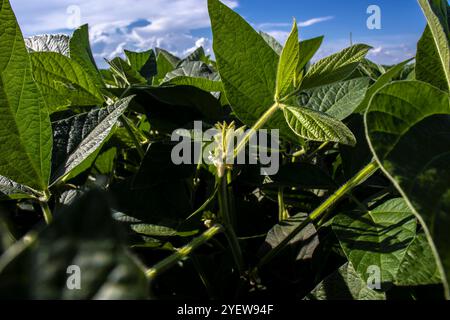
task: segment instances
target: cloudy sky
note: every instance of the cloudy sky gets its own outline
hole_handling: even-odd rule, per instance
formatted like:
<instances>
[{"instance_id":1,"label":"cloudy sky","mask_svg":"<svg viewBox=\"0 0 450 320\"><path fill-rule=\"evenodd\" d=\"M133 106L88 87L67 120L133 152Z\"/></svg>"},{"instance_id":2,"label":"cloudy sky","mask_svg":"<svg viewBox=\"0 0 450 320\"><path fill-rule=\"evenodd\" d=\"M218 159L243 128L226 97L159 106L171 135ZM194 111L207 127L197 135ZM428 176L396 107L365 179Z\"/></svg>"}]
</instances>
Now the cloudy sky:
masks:
<instances>
[{"instance_id":1,"label":"cloudy sky","mask_svg":"<svg viewBox=\"0 0 450 320\"><path fill-rule=\"evenodd\" d=\"M206 0L41 0L37 1L25 0L10 0L15 11L25 36L47 33L64 33L69 34L80 24L89 23L91 40L97 61L102 65L103 58L109 59L122 53L124 48L137 51L146 50L156 46L165 48L182 57L202 45L210 52L212 43ZM270 33L283 43L291 27L292 18L296 17L299 22L301 38L305 39L325 34L325 42L317 57L321 57L337 51L349 45L351 32L354 43L361 42L374 46L370 58L380 63L391 64L405 60L415 54L416 44L425 26L425 21L416 0L240 0L223 0L243 16L257 29ZM370 5L377 5L381 10L381 30L370 30L367 26L367 20L370 15L366 11Z\"/></svg>"}]
</instances>

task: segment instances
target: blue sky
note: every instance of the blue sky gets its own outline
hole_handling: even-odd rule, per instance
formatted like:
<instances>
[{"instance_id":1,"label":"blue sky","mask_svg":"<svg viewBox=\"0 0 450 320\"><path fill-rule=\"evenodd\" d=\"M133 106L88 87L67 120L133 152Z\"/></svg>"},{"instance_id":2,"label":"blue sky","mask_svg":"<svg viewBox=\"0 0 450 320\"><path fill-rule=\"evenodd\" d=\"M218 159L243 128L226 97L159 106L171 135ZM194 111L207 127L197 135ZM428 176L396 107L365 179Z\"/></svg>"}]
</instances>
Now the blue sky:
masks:
<instances>
[{"instance_id":1,"label":"blue sky","mask_svg":"<svg viewBox=\"0 0 450 320\"><path fill-rule=\"evenodd\" d=\"M186 55L200 45L210 51L212 43L206 0L41 0L37 1L23 0L10 0L15 11L25 36L46 33L63 33L70 34L76 25L90 23L91 39L96 59L100 62L107 58L122 54L124 48L138 51L157 46L165 48L180 56ZM368 57L380 63L391 64L405 60L415 54L416 44L425 26L425 21L416 0L227 0L223 1L243 16L257 29L270 33L283 43L290 29L293 17L297 17L300 27L300 36L304 39L325 34L325 41L316 59L333 53L349 45L351 32L354 43L361 42L366 43L375 47ZM371 5L378 5L381 10L381 30L368 30L366 22L369 16L366 9Z\"/></svg>"}]
</instances>

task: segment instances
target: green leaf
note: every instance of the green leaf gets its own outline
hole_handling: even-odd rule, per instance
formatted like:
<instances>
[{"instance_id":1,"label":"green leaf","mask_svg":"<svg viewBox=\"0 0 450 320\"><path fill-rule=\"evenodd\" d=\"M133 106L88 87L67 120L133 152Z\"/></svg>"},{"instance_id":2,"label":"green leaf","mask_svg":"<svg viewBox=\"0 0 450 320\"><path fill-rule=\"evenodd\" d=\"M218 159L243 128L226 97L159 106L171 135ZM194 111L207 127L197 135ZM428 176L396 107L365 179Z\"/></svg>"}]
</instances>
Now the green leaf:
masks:
<instances>
[{"instance_id":1,"label":"green leaf","mask_svg":"<svg viewBox=\"0 0 450 320\"><path fill-rule=\"evenodd\" d=\"M185 62L191 62L200 61L204 62L206 58L206 55L203 47L199 47L190 54L182 61L177 64L180 65Z\"/></svg>"},{"instance_id":2,"label":"green leaf","mask_svg":"<svg viewBox=\"0 0 450 320\"><path fill-rule=\"evenodd\" d=\"M209 66L204 63L200 61L192 61L190 62L184 62L176 69L166 74L164 79L162 85L168 84L177 85L187 85L195 87L208 92L218 92L223 91L223 86L218 73L212 70Z\"/></svg>"},{"instance_id":3,"label":"green leaf","mask_svg":"<svg viewBox=\"0 0 450 320\"><path fill-rule=\"evenodd\" d=\"M294 18L293 27L280 56L278 67L276 85L275 100L277 101L282 98L286 96L292 90L292 86L295 76L299 62L300 56L299 48L298 31L297 23Z\"/></svg>"},{"instance_id":4,"label":"green leaf","mask_svg":"<svg viewBox=\"0 0 450 320\"><path fill-rule=\"evenodd\" d=\"M447 91L450 90L450 27L449 22L450 20L448 15L450 11L447 0L418 0L427 19L428 25L423 37L419 43L416 70L416 76L418 80L428 81ZM437 61L436 57L441 62L434 65ZM445 87L442 85L446 83Z\"/></svg>"},{"instance_id":5,"label":"green leaf","mask_svg":"<svg viewBox=\"0 0 450 320\"><path fill-rule=\"evenodd\" d=\"M66 35L61 34L51 35L42 35L34 36L24 39L27 49L31 52L54 52L59 53L65 56L69 56L69 50L70 52L69 44L70 38Z\"/></svg>"},{"instance_id":6,"label":"green leaf","mask_svg":"<svg viewBox=\"0 0 450 320\"><path fill-rule=\"evenodd\" d=\"M404 67L413 59L409 59L405 61L396 65L391 68L386 72L380 76L374 84L368 89L364 99L359 105L355 111L359 113L363 113L366 111L371 99L380 88L387 84L399 75L404 69Z\"/></svg>"},{"instance_id":7,"label":"green leaf","mask_svg":"<svg viewBox=\"0 0 450 320\"><path fill-rule=\"evenodd\" d=\"M165 50L160 48L156 48L156 53L159 58L160 54L162 56L167 60L174 70L175 67L176 68L181 61L180 59L169 52Z\"/></svg>"},{"instance_id":8,"label":"green leaf","mask_svg":"<svg viewBox=\"0 0 450 320\"><path fill-rule=\"evenodd\" d=\"M369 288L367 284L354 269L351 263L346 263L335 272L322 281L306 298L309 300L386 300L386 297L384 293L378 292Z\"/></svg>"},{"instance_id":9,"label":"green leaf","mask_svg":"<svg viewBox=\"0 0 450 320\"><path fill-rule=\"evenodd\" d=\"M427 82L443 90L449 90L449 86L447 82L445 70L441 60L429 26L427 26L421 38L418 43L416 59L416 65L415 69L416 79L422 81Z\"/></svg>"},{"instance_id":10,"label":"green leaf","mask_svg":"<svg viewBox=\"0 0 450 320\"><path fill-rule=\"evenodd\" d=\"M25 186L19 184L7 178L6 177L0 176L0 199L6 198L9 199L21 199L34 197L36 196L33 191L29 188Z\"/></svg>"},{"instance_id":11,"label":"green leaf","mask_svg":"<svg viewBox=\"0 0 450 320\"><path fill-rule=\"evenodd\" d=\"M217 0L209 0L208 4L214 40L213 45L219 71L228 101L237 117L246 125L251 126L259 120L274 103L276 80L279 56L266 42L245 20L232 10ZM298 141L285 122L281 112L276 112L268 122L266 127L281 130L281 134Z\"/></svg>"},{"instance_id":12,"label":"green leaf","mask_svg":"<svg viewBox=\"0 0 450 320\"><path fill-rule=\"evenodd\" d=\"M80 26L74 33L70 41L70 57L75 61L80 64L83 68L94 80L98 86L103 87L103 82L100 73L96 65L92 52L89 41L89 29L87 24Z\"/></svg>"},{"instance_id":13,"label":"green leaf","mask_svg":"<svg viewBox=\"0 0 450 320\"><path fill-rule=\"evenodd\" d=\"M114 163L117 156L117 148L113 147L103 152L96 158L95 163L95 167L98 171L100 173L106 175L108 175L112 173L114 169Z\"/></svg>"},{"instance_id":14,"label":"green leaf","mask_svg":"<svg viewBox=\"0 0 450 320\"><path fill-rule=\"evenodd\" d=\"M111 71L117 76L123 80L127 85L138 84L147 84L147 80L137 71L130 66L126 61L119 57L117 57L107 62L111 67Z\"/></svg>"},{"instance_id":15,"label":"green leaf","mask_svg":"<svg viewBox=\"0 0 450 320\"><path fill-rule=\"evenodd\" d=\"M434 256L433 255L433 251L429 244L426 236L424 232L420 232L416 236L408 248L399 266L397 274L395 279L394 284L398 286L413 286L437 284L442 284L442 279Z\"/></svg>"},{"instance_id":16,"label":"green leaf","mask_svg":"<svg viewBox=\"0 0 450 320\"><path fill-rule=\"evenodd\" d=\"M299 43L300 57L297 69L297 75L299 75L316 53L322 44L324 38L325 37L322 36L310 39L309 39L302 41Z\"/></svg>"},{"instance_id":17,"label":"green leaf","mask_svg":"<svg viewBox=\"0 0 450 320\"><path fill-rule=\"evenodd\" d=\"M3 0L0 5L0 117L1 121L0 130L0 174L20 184L25 185L39 191L47 190L50 173L50 162L52 146L52 132L47 107L39 89L33 79L30 60L21 32L8 0Z\"/></svg>"},{"instance_id":18,"label":"green leaf","mask_svg":"<svg viewBox=\"0 0 450 320\"><path fill-rule=\"evenodd\" d=\"M68 174L99 148L109 135L112 129L116 124L118 119L126 109L133 97L128 97L118 101L113 105L104 108L93 110L88 113L78 115L53 123L54 137L54 145L52 163L52 184Z\"/></svg>"},{"instance_id":19,"label":"green leaf","mask_svg":"<svg viewBox=\"0 0 450 320\"><path fill-rule=\"evenodd\" d=\"M302 83L302 89L307 89L333 83L339 81L344 80L355 70L371 48L370 46L363 44L358 44L347 48L340 52L332 55L317 62L309 69Z\"/></svg>"},{"instance_id":20,"label":"green leaf","mask_svg":"<svg viewBox=\"0 0 450 320\"><path fill-rule=\"evenodd\" d=\"M282 105L282 107L286 121L294 133L301 137L313 141L328 142L337 142L346 145L355 145L356 140L352 132L340 121L324 113L302 107L297 107Z\"/></svg>"},{"instance_id":21,"label":"green leaf","mask_svg":"<svg viewBox=\"0 0 450 320\"><path fill-rule=\"evenodd\" d=\"M102 93L97 86L95 81L83 69L77 62L61 54L52 52L38 52L30 54L33 71L33 76L46 100L50 113L57 111L62 107L71 106L89 106L102 104L104 100Z\"/></svg>"},{"instance_id":22,"label":"green leaf","mask_svg":"<svg viewBox=\"0 0 450 320\"><path fill-rule=\"evenodd\" d=\"M261 36L272 49L280 56L283 50L283 47L275 38L268 34L262 31L258 32Z\"/></svg>"},{"instance_id":23,"label":"green leaf","mask_svg":"<svg viewBox=\"0 0 450 320\"><path fill-rule=\"evenodd\" d=\"M175 68L171 63L166 56L166 55L161 52L160 52L157 57L157 75L154 77L153 82L154 85L159 85L163 80L167 74L168 73L174 70Z\"/></svg>"},{"instance_id":24,"label":"green leaf","mask_svg":"<svg viewBox=\"0 0 450 320\"><path fill-rule=\"evenodd\" d=\"M83 196L55 217L54 222L40 233L36 239L30 243L25 244L20 242L12 246L0 260L0 297L10 299L39 299L84 300L88 299L103 300L111 300L144 299L148 298L148 285L143 266L126 250L122 241L123 237L121 231L111 217L111 212L104 194L96 190ZM68 272L68 266L78 266L81 272L80 277L80 289L74 290L67 286L74 271Z\"/></svg>"},{"instance_id":25,"label":"green leaf","mask_svg":"<svg viewBox=\"0 0 450 320\"><path fill-rule=\"evenodd\" d=\"M136 71L140 73L140 75L146 79L148 83L151 83L152 78L157 74L157 66L156 57L154 52L151 48L150 50L143 52L135 52L124 50L126 56L131 67Z\"/></svg>"},{"instance_id":26,"label":"green leaf","mask_svg":"<svg viewBox=\"0 0 450 320\"><path fill-rule=\"evenodd\" d=\"M348 213L339 214L334 218L332 227L346 256L360 276L364 281L368 281L370 274L368 270L374 266L380 269L381 285L383 289L387 289L393 282L396 276L400 263L405 255L408 247L414 239L416 232L416 223L414 215L411 210L403 199L399 198L388 201L374 209L366 212L357 211Z\"/></svg>"},{"instance_id":27,"label":"green leaf","mask_svg":"<svg viewBox=\"0 0 450 320\"><path fill-rule=\"evenodd\" d=\"M343 120L350 116L354 111L362 102L366 95L369 85L369 78L358 78L340 82L303 91L299 98L300 105L304 106L311 109L325 113L339 120Z\"/></svg>"},{"instance_id":28,"label":"green leaf","mask_svg":"<svg viewBox=\"0 0 450 320\"><path fill-rule=\"evenodd\" d=\"M450 160L450 114L449 95L426 83L415 81L404 81L388 85L379 90L373 98L366 114L366 125L367 135L373 152L384 171L404 197L413 211L426 229L426 233L432 243L433 251L438 259L438 264L448 295L448 279L450 279L450 235L448 231L450 227L450 172L447 167Z\"/></svg>"}]
</instances>

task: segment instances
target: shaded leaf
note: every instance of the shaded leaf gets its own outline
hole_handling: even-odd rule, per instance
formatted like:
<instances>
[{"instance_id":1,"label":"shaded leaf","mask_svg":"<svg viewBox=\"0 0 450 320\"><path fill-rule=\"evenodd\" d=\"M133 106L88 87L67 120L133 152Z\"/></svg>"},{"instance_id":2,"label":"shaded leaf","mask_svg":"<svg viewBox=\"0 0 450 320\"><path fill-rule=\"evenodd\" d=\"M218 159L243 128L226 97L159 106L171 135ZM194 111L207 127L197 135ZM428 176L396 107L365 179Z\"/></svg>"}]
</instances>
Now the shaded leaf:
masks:
<instances>
[{"instance_id":1,"label":"shaded leaf","mask_svg":"<svg viewBox=\"0 0 450 320\"><path fill-rule=\"evenodd\" d=\"M148 83L151 83L152 78L157 74L157 66L156 57L154 52L151 48L150 50L143 52L135 52L124 50L126 56L131 67L136 71L140 73L140 75L146 79Z\"/></svg>"},{"instance_id":2,"label":"shaded leaf","mask_svg":"<svg viewBox=\"0 0 450 320\"><path fill-rule=\"evenodd\" d=\"M431 237L432 249L438 259L438 265L444 279L450 279L450 235L448 231L450 227L450 172L447 167L450 160L450 114L449 95L426 83L415 81L405 81L391 84L384 87L374 96L366 114L366 128L369 142L377 160L387 175L405 198L408 204L426 229L427 236Z\"/></svg>"},{"instance_id":3,"label":"shaded leaf","mask_svg":"<svg viewBox=\"0 0 450 320\"><path fill-rule=\"evenodd\" d=\"M104 195L96 190L83 196L54 218L54 222L47 228L40 232L37 240L27 244L19 243L10 248L6 254L0 260L0 297L11 299L44 299L79 300L92 299L103 300L126 299L144 299L148 297L148 285L143 268L126 250L122 244L122 236L118 227L111 218L111 213ZM67 286L68 278L74 272L68 273L69 266L78 266L80 271L81 288L77 290L72 290Z\"/></svg>"},{"instance_id":4,"label":"shaded leaf","mask_svg":"<svg viewBox=\"0 0 450 320\"><path fill-rule=\"evenodd\" d=\"M434 257L433 252L429 244L426 236L424 232L420 232L416 236L413 241L409 246L400 264L394 283L398 286L414 286L436 284L442 284L442 279Z\"/></svg>"},{"instance_id":5,"label":"shaded leaf","mask_svg":"<svg viewBox=\"0 0 450 320\"><path fill-rule=\"evenodd\" d=\"M322 281L306 298L309 300L386 300L385 294L368 288L367 284L358 274L350 263L346 263L335 272Z\"/></svg>"},{"instance_id":6,"label":"shaded leaf","mask_svg":"<svg viewBox=\"0 0 450 320\"><path fill-rule=\"evenodd\" d=\"M339 214L333 220L333 230L336 235L345 254L354 267L356 271L364 281L368 281L370 274L368 270L375 265L381 271L380 278L382 289L387 289L393 282L396 277L400 264L404 257L408 247L414 239L416 231L416 223L414 215L403 199L399 198L388 201L374 209L366 212L357 211L349 213Z\"/></svg>"}]
</instances>

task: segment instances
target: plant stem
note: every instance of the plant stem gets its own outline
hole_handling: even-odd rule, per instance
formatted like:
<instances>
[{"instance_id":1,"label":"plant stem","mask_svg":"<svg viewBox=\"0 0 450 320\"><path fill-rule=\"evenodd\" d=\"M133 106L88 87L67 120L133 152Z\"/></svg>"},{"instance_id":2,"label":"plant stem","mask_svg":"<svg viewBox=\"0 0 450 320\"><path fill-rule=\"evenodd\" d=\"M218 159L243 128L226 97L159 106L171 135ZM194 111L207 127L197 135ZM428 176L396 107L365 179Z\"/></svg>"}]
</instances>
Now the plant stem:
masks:
<instances>
[{"instance_id":1,"label":"plant stem","mask_svg":"<svg viewBox=\"0 0 450 320\"><path fill-rule=\"evenodd\" d=\"M287 244L310 223L317 220L340 200L349 192L372 176L379 168L378 163L374 160L364 168L330 197L311 213L307 219L306 219L296 228L279 244L265 255L260 261L256 269L259 268L271 260L286 247Z\"/></svg>"},{"instance_id":2,"label":"plant stem","mask_svg":"<svg viewBox=\"0 0 450 320\"><path fill-rule=\"evenodd\" d=\"M219 190L218 194L219 206L220 213L224 226L224 231L229 244L234 259L239 272L241 275L244 268L244 262L239 242L234 230L231 217L229 205L230 204L228 194L229 190L228 189L227 177L226 176L219 176L218 179Z\"/></svg>"},{"instance_id":3,"label":"plant stem","mask_svg":"<svg viewBox=\"0 0 450 320\"><path fill-rule=\"evenodd\" d=\"M262 128L273 115L281 108L279 103L274 103L266 112L254 125L246 134L242 140L240 142L234 151L234 158L236 158L239 154L246 146L249 141L258 130Z\"/></svg>"},{"instance_id":4,"label":"plant stem","mask_svg":"<svg viewBox=\"0 0 450 320\"><path fill-rule=\"evenodd\" d=\"M278 190L278 197L279 215L279 222L289 219L289 215L286 209L284 199L284 187L279 187Z\"/></svg>"},{"instance_id":5,"label":"plant stem","mask_svg":"<svg viewBox=\"0 0 450 320\"><path fill-rule=\"evenodd\" d=\"M155 265L151 268L146 271L146 277L152 280L157 276L166 271L175 265L180 261L187 257L195 250L207 242L213 237L223 231L223 226L216 224L207 230L200 236L196 238L191 242L187 245L178 250L178 251Z\"/></svg>"},{"instance_id":6,"label":"plant stem","mask_svg":"<svg viewBox=\"0 0 450 320\"><path fill-rule=\"evenodd\" d=\"M47 225L51 224L51 223L53 220L53 216L51 211L48 205L48 202L46 201L40 201L39 203L41 207L44 218Z\"/></svg>"},{"instance_id":7,"label":"plant stem","mask_svg":"<svg viewBox=\"0 0 450 320\"><path fill-rule=\"evenodd\" d=\"M145 156L145 152L141 145L141 144L139 140L135 134L131 125L129 121L130 121L125 115L121 115L121 117L120 117L123 124L134 144L138 152L141 159L142 160L143 160Z\"/></svg>"}]
</instances>

